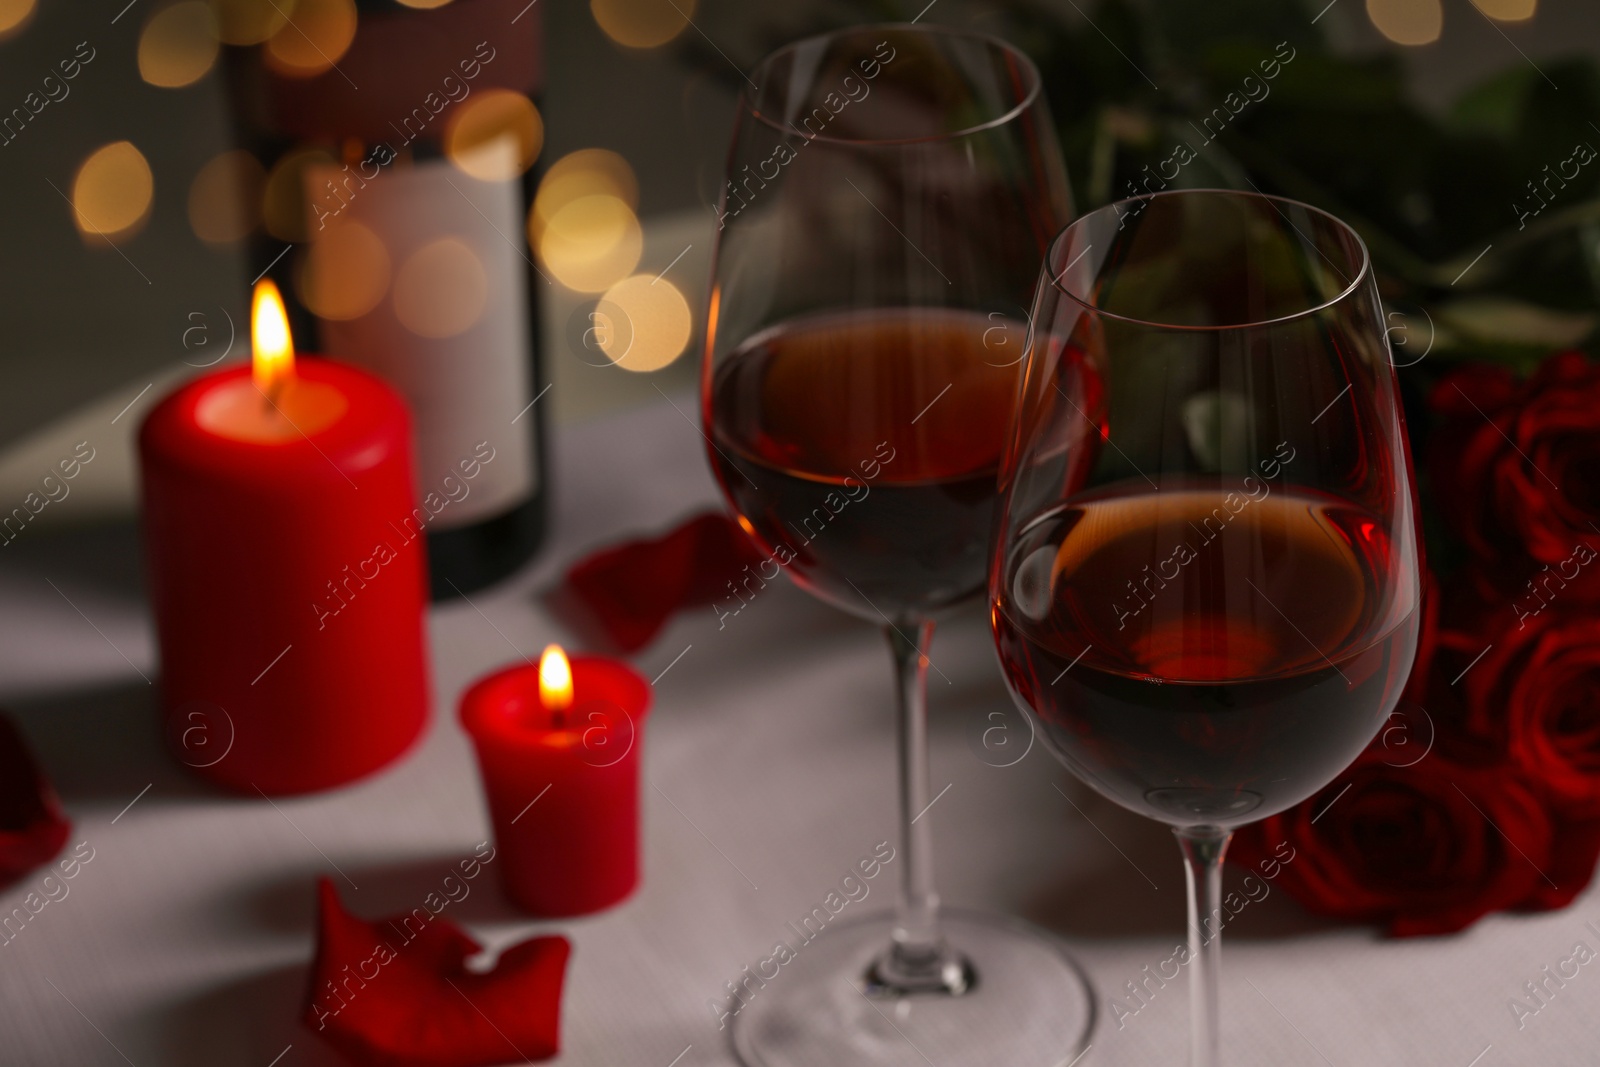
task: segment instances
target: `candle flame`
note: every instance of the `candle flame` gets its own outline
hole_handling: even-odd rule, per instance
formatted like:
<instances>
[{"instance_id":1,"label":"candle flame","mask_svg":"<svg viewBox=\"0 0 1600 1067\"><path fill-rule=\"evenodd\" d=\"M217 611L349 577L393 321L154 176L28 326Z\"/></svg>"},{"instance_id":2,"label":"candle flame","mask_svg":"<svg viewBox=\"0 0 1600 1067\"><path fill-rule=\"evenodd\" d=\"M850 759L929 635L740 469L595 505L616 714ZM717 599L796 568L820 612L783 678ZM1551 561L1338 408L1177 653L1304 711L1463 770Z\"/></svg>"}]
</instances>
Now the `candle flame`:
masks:
<instances>
[{"instance_id":1,"label":"candle flame","mask_svg":"<svg viewBox=\"0 0 1600 1067\"><path fill-rule=\"evenodd\" d=\"M288 382L294 378L294 353L284 304L278 289L270 279L263 279L255 285L252 305L253 379L257 387L268 397L272 397Z\"/></svg>"},{"instance_id":2,"label":"candle flame","mask_svg":"<svg viewBox=\"0 0 1600 1067\"><path fill-rule=\"evenodd\" d=\"M541 703L547 710L557 713L565 712L571 707L573 700L573 686L569 660L559 645L551 644L543 651L539 664L539 683Z\"/></svg>"}]
</instances>

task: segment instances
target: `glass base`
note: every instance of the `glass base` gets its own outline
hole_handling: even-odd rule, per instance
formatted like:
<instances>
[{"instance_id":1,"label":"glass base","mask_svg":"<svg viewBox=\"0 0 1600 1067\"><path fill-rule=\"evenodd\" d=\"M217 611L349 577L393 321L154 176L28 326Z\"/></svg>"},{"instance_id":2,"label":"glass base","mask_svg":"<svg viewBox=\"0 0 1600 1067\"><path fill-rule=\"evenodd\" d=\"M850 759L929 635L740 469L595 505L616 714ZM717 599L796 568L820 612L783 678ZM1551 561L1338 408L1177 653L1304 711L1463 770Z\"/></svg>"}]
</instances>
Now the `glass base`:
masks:
<instances>
[{"instance_id":1,"label":"glass base","mask_svg":"<svg viewBox=\"0 0 1600 1067\"><path fill-rule=\"evenodd\" d=\"M829 928L803 947L730 1018L733 1048L745 1067L925 1067L935 1064L995 1063L1015 1067L1068 1067L1087 1047L1096 1016L1096 1002L1084 971L1055 936L1016 919L951 909L941 913L941 923L947 943L970 963L973 980L965 993L870 994L870 973L890 939L894 917L885 913Z\"/></svg>"}]
</instances>

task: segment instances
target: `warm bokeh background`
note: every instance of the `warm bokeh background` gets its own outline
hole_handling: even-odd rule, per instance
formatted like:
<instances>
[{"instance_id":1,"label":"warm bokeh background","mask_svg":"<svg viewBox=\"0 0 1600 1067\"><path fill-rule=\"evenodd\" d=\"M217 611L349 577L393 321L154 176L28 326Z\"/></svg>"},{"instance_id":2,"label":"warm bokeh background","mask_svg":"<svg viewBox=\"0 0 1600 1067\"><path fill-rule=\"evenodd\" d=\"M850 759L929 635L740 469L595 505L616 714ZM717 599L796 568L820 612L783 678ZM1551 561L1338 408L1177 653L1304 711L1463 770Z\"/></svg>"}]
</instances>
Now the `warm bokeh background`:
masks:
<instances>
[{"instance_id":1,"label":"warm bokeh background","mask_svg":"<svg viewBox=\"0 0 1600 1067\"><path fill-rule=\"evenodd\" d=\"M173 4L168 0L36 0L38 6L0 40L0 112L18 105L62 59L94 50L64 100L49 104L15 140L0 147L0 311L5 389L0 389L0 448L89 400L130 385L185 356L184 333L203 321L222 328L219 308L243 322L249 275L240 248L209 245L196 236L187 217L191 183L203 166L229 146L219 70L185 50L158 73L148 58L160 50L146 42L147 72L158 80L197 79L180 88L159 87L141 77L141 39ZM720 0L676 3L694 21L658 48L628 48L608 38L587 2L542 0L548 74L541 108L547 130L542 163L582 147L608 147L627 158L639 178L639 214L647 223L676 212L710 211L731 123L738 67L748 70L765 50L788 37L842 21L915 16L924 0L852 7L818 0L769 5ZM1584 0L1437 0L1336 0L1319 20L1343 46L1353 51L1392 50L1402 52L1417 99L1435 105L1522 54L1533 62L1579 52L1600 56L1600 19ZM130 141L147 162L153 187L148 216L135 233L117 239L118 251L79 236L68 201L78 169L98 148ZM1002 25L1006 5L942 0L924 17L952 25ZM667 0L601 0L622 18L654 18ZM1069 26L1082 18L1072 0L1042 0ZM30 0L0 0L0 24L13 23ZM704 279L680 278L692 305L699 305ZM1517 15L1533 8L1529 20L1492 22L1482 11ZM1434 42L1407 48L1384 38L1375 21L1396 38ZM137 201L138 170L121 191ZM167 14L168 30L181 40L181 19ZM547 360L574 360L574 353L554 351Z\"/></svg>"}]
</instances>

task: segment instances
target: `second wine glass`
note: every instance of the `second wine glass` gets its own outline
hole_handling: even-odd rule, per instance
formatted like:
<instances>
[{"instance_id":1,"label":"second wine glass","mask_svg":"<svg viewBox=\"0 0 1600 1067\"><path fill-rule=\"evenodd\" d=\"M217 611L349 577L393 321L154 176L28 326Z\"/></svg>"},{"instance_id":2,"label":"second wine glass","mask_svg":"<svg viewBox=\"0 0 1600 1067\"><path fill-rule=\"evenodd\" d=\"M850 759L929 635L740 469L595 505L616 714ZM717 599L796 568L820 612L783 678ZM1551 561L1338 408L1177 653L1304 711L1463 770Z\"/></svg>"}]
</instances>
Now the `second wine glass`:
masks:
<instances>
[{"instance_id":1,"label":"second wine glass","mask_svg":"<svg viewBox=\"0 0 1600 1067\"><path fill-rule=\"evenodd\" d=\"M1021 53L995 39L926 26L866 26L796 42L758 64L743 97L722 198L703 381L704 418L711 462L728 501L773 563L811 593L884 629L896 675L900 786L899 902L894 915L830 928L783 966L771 989L733 1007L734 1047L746 1064L831 1067L858 1062L924 1067L926 1059L1055 1067L1082 1049L1094 1010L1080 971L1052 938L1017 922L977 914L941 912L933 881L925 680L936 611L977 595L985 584L999 461L1025 347L1027 306L1040 260L1053 233L1071 216L1067 181L1035 68Z\"/></svg>"},{"instance_id":2,"label":"second wine glass","mask_svg":"<svg viewBox=\"0 0 1600 1067\"><path fill-rule=\"evenodd\" d=\"M1420 565L1413 488L1398 392L1369 256L1355 231L1326 213L1290 200L1223 190L1191 190L1130 199L1093 211L1069 226L1051 248L1034 305L1034 336L1004 475L1003 527L994 562L991 617L1000 657L1017 702L1037 713L1049 746L1074 774L1110 800L1174 827L1184 854L1190 895L1187 969L1193 1009L1192 1066L1216 1067L1222 862L1233 828L1298 804L1328 783L1363 750L1398 701L1416 650Z\"/></svg>"}]
</instances>

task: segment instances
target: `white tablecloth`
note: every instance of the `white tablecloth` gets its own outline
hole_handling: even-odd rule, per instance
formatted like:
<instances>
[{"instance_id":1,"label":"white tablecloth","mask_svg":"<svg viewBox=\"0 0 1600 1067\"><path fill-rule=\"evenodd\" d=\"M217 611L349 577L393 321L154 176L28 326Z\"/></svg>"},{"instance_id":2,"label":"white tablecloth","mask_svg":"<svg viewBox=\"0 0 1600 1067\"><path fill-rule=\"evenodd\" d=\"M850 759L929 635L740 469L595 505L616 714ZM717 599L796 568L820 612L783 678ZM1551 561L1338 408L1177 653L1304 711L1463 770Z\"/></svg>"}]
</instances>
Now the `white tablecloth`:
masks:
<instances>
[{"instance_id":1,"label":"white tablecloth","mask_svg":"<svg viewBox=\"0 0 1600 1067\"><path fill-rule=\"evenodd\" d=\"M535 598L574 557L613 538L663 527L716 499L689 395L557 432L553 532L536 565L510 583L431 613L435 716L424 741L397 767L347 790L275 802L220 795L187 775L161 748L152 686L157 670L131 526L23 536L0 553L0 691L44 761L93 860L0 951L0 1065L287 1067L341 1062L297 1023L311 951L315 876L332 873L349 908L368 917L412 909L489 833L467 741L454 720L456 696L474 676L568 636ZM678 618L637 663L658 684L645 747L645 884L631 901L598 917L545 925L518 917L487 876L444 912L493 949L549 929L574 942L563 1011L563 1064L697 1067L734 1062L708 1005L877 843L894 837L889 660L876 631L776 584L722 629L709 608ZM1599 949L1600 893L1559 914L1492 918L1461 937L1388 943L1369 931L1317 925L1277 890L1230 923L1223 982L1225 1059L1234 1065L1586 1065L1600 1061L1600 968L1586 967L1519 1031L1508 1001L1582 940ZM978 759L970 740L1007 701L980 612L953 618L935 642L932 696L934 789L950 785L931 810L944 899L1021 915L1071 938L1104 997L1169 956L1182 931L1182 874L1170 834L1087 794L1038 746L1017 765L999 769ZM1170 984L1122 1027L1105 1015L1084 1066L1184 1063L1188 1004L1182 984ZM0 896L2 914L35 888L41 871ZM893 886L882 878L860 909L889 904Z\"/></svg>"}]
</instances>

